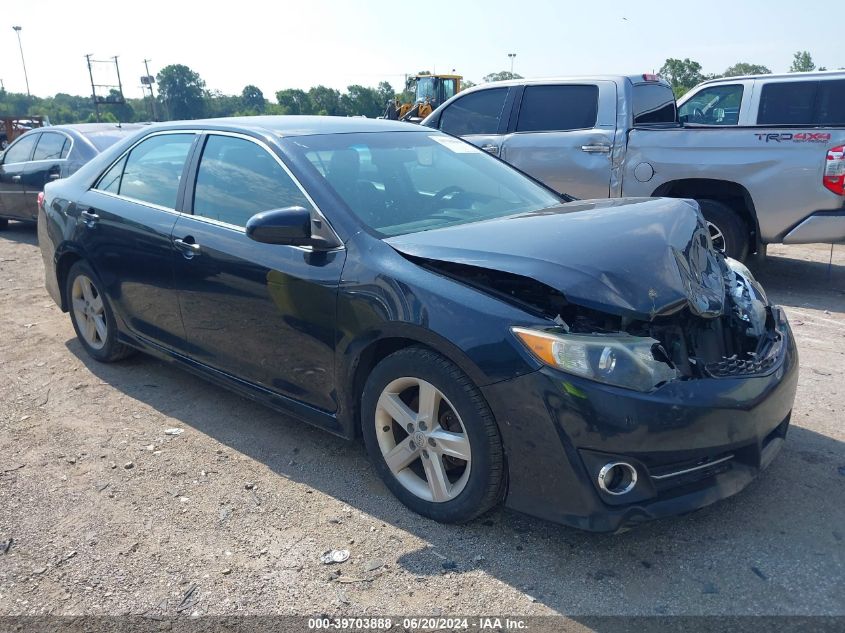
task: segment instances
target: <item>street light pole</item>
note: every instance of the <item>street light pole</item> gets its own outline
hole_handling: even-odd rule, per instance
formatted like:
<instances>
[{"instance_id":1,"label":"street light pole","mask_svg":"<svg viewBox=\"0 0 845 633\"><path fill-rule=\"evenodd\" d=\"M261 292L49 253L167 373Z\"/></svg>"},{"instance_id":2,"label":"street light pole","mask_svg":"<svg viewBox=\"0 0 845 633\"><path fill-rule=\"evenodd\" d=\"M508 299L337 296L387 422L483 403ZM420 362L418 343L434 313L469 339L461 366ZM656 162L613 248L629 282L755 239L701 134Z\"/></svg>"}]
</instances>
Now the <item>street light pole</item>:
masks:
<instances>
[{"instance_id":1,"label":"street light pole","mask_svg":"<svg viewBox=\"0 0 845 633\"><path fill-rule=\"evenodd\" d=\"M513 73L514 58L516 57L516 53L508 53L508 57L510 58L510 71L512 75Z\"/></svg>"},{"instance_id":2,"label":"street light pole","mask_svg":"<svg viewBox=\"0 0 845 633\"><path fill-rule=\"evenodd\" d=\"M28 77L25 64L20 35L22 28L21 26L13 26L13 30L15 31L17 35L23 68L27 90L27 94L28 98L31 98L30 89L28 81Z\"/></svg>"}]
</instances>

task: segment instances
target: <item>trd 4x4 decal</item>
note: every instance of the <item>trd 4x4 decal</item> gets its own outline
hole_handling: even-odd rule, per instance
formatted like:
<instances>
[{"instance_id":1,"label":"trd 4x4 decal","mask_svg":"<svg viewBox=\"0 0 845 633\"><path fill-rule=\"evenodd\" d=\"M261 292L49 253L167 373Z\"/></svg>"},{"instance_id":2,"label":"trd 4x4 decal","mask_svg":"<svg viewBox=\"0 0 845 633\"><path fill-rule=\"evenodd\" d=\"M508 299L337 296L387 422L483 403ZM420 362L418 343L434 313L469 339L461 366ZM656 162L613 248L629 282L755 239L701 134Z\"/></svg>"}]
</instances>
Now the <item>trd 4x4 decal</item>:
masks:
<instances>
[{"instance_id":1,"label":"trd 4x4 decal","mask_svg":"<svg viewBox=\"0 0 845 633\"><path fill-rule=\"evenodd\" d=\"M754 133L758 140L768 143L771 142L800 142L823 143L830 141L831 137L831 133L813 132L801 132L799 133Z\"/></svg>"}]
</instances>

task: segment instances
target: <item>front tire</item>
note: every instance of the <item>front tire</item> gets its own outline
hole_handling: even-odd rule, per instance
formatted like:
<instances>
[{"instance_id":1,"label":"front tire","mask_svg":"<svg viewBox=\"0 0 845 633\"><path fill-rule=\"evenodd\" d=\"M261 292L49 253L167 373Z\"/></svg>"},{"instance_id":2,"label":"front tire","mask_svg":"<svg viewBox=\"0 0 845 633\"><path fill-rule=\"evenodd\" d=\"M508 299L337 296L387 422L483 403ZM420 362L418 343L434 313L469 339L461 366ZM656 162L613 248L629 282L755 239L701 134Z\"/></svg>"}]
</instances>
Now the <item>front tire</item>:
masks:
<instances>
[{"instance_id":1,"label":"front tire","mask_svg":"<svg viewBox=\"0 0 845 633\"><path fill-rule=\"evenodd\" d=\"M102 291L102 283L86 261L80 260L73 264L69 270L66 282L66 295L72 323L78 339L88 355L101 362L115 362L131 355L136 351L117 340L117 327L113 311L107 297Z\"/></svg>"},{"instance_id":2,"label":"front tire","mask_svg":"<svg viewBox=\"0 0 845 633\"><path fill-rule=\"evenodd\" d=\"M731 258L742 261L747 257L749 248L749 231L745 222L738 214L725 204L714 200L703 199L698 201L702 214L707 222L708 227L715 248L722 251Z\"/></svg>"},{"instance_id":3,"label":"front tire","mask_svg":"<svg viewBox=\"0 0 845 633\"><path fill-rule=\"evenodd\" d=\"M373 370L367 380L362 396L361 419L365 445L376 470L388 487L401 502L419 514L443 523L466 522L486 512L499 501L504 486L504 458L500 435L493 416L480 391L454 363L429 349L411 346L383 359Z\"/></svg>"}]
</instances>

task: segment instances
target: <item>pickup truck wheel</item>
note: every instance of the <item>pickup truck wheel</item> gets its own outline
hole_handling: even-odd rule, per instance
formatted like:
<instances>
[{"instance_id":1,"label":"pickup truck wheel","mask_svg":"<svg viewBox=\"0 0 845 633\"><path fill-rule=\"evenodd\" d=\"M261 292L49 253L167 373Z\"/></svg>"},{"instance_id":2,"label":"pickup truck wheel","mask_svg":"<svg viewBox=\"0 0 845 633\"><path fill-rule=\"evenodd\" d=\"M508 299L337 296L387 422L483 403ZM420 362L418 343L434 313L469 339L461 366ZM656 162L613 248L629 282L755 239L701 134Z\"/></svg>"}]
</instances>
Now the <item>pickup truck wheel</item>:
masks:
<instances>
[{"instance_id":1,"label":"pickup truck wheel","mask_svg":"<svg viewBox=\"0 0 845 633\"><path fill-rule=\"evenodd\" d=\"M729 257L742 261L747 257L749 244L748 229L743 219L737 215L734 211L724 204L718 201L704 199L706 200L698 200L703 216L707 222L713 244L716 249L722 251Z\"/></svg>"}]
</instances>

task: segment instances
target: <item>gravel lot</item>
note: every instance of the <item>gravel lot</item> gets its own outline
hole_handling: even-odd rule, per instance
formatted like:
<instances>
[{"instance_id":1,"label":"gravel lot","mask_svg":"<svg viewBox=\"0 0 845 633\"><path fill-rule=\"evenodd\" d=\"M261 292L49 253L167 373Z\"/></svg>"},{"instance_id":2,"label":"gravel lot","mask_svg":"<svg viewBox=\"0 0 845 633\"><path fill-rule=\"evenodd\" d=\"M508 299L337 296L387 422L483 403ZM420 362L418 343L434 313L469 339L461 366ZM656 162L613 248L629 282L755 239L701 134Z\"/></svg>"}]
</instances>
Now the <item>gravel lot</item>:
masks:
<instances>
[{"instance_id":1,"label":"gravel lot","mask_svg":"<svg viewBox=\"0 0 845 633\"><path fill-rule=\"evenodd\" d=\"M43 288L43 269L33 227L12 223L0 242L0 615L41 614L443 614L565 614L575 619L593 614L845 614L845 254L845 246L836 247L832 269L828 269L829 246L772 247L769 260L755 269L773 298L785 305L799 344L802 371L792 427L784 450L762 477L738 496L688 516L652 523L618 536L588 534L499 509L466 526L443 526L415 516L394 500L369 467L364 449L275 413L152 358L140 356L112 366L90 362L75 339L69 318L58 310ZM347 548L352 554L346 563L326 567L318 557L329 548Z\"/></svg>"}]
</instances>

